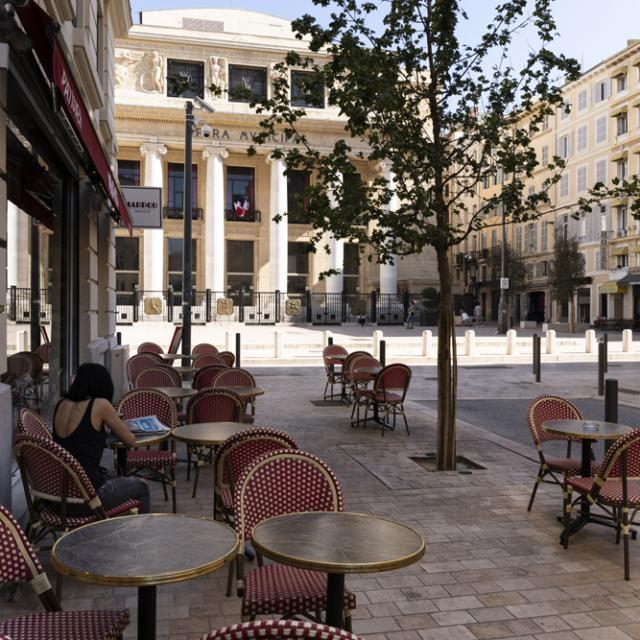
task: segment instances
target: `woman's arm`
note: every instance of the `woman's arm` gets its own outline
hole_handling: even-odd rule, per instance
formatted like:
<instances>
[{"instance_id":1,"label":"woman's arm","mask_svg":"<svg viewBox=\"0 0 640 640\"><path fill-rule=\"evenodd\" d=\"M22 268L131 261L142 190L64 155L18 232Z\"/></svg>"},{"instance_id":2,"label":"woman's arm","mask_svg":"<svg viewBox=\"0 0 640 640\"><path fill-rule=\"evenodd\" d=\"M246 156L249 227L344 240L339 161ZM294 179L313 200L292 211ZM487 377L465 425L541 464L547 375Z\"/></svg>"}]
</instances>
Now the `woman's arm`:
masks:
<instances>
[{"instance_id":1,"label":"woman's arm","mask_svg":"<svg viewBox=\"0 0 640 640\"><path fill-rule=\"evenodd\" d=\"M128 446L133 446L135 443L135 438L126 425L117 414L112 404L105 399L97 399L93 405L97 409L98 417L122 443Z\"/></svg>"}]
</instances>

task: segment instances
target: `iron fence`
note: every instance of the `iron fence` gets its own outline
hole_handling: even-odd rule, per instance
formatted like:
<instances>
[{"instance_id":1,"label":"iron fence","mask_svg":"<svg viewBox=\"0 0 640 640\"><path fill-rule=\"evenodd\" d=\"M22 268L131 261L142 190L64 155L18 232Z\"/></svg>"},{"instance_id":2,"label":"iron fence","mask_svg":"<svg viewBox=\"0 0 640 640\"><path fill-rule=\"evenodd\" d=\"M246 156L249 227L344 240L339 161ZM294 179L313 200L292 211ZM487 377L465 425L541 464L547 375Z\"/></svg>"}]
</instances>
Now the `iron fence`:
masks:
<instances>
[{"instance_id":1,"label":"iron fence","mask_svg":"<svg viewBox=\"0 0 640 640\"><path fill-rule=\"evenodd\" d=\"M30 323L31 319L31 307L32 303L31 296L31 288L26 288L11 286L7 292L7 304L9 320L19 323ZM40 289L40 323L51 323L51 293L49 288Z\"/></svg>"}]
</instances>

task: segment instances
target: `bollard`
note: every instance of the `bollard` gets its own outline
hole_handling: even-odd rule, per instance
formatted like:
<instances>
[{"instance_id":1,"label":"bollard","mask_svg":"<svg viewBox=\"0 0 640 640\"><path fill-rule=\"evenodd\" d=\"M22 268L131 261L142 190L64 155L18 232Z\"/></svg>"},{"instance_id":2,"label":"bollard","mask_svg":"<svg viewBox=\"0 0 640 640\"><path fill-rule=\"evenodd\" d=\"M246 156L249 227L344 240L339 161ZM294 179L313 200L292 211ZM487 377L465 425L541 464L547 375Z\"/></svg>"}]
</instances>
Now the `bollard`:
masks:
<instances>
[{"instance_id":1,"label":"bollard","mask_svg":"<svg viewBox=\"0 0 640 640\"><path fill-rule=\"evenodd\" d=\"M536 341L536 366L535 379L536 383L540 383L541 379L541 338L538 334Z\"/></svg>"},{"instance_id":2,"label":"bollard","mask_svg":"<svg viewBox=\"0 0 640 640\"><path fill-rule=\"evenodd\" d=\"M464 334L464 352L465 356L475 356L475 330L466 330Z\"/></svg>"},{"instance_id":3,"label":"bollard","mask_svg":"<svg viewBox=\"0 0 640 640\"><path fill-rule=\"evenodd\" d=\"M604 395L604 378L605 370L604 366L605 354L605 345L603 341L598 343L598 395L600 396Z\"/></svg>"},{"instance_id":4,"label":"bollard","mask_svg":"<svg viewBox=\"0 0 640 640\"><path fill-rule=\"evenodd\" d=\"M431 356L432 348L432 330L424 330L422 333L422 355L428 358Z\"/></svg>"},{"instance_id":5,"label":"bollard","mask_svg":"<svg viewBox=\"0 0 640 640\"><path fill-rule=\"evenodd\" d=\"M116 343L119 347L122 343L122 333L120 332L116 332Z\"/></svg>"},{"instance_id":6,"label":"bollard","mask_svg":"<svg viewBox=\"0 0 640 640\"><path fill-rule=\"evenodd\" d=\"M596 345L597 345L596 335L594 330L590 329L585 332L585 353L592 354L590 353L595 353L597 349Z\"/></svg>"},{"instance_id":7,"label":"bollard","mask_svg":"<svg viewBox=\"0 0 640 640\"><path fill-rule=\"evenodd\" d=\"M373 356L378 359L380 355L380 343L383 337L383 332L380 330L373 330Z\"/></svg>"},{"instance_id":8,"label":"bollard","mask_svg":"<svg viewBox=\"0 0 640 640\"><path fill-rule=\"evenodd\" d=\"M605 410L604 420L607 422L618 423L618 379L607 379L605 385L604 412Z\"/></svg>"},{"instance_id":9,"label":"bollard","mask_svg":"<svg viewBox=\"0 0 640 640\"><path fill-rule=\"evenodd\" d=\"M323 347L334 344L333 343L333 341L332 332L328 330L323 330L322 334L323 336Z\"/></svg>"},{"instance_id":10,"label":"bollard","mask_svg":"<svg viewBox=\"0 0 640 640\"><path fill-rule=\"evenodd\" d=\"M230 351L233 349L233 334L230 330L225 333L225 350Z\"/></svg>"},{"instance_id":11,"label":"bollard","mask_svg":"<svg viewBox=\"0 0 640 640\"><path fill-rule=\"evenodd\" d=\"M276 359L283 358L284 356L284 344L283 333L280 331L276 331L274 334L274 345L275 355Z\"/></svg>"},{"instance_id":12,"label":"bollard","mask_svg":"<svg viewBox=\"0 0 640 640\"><path fill-rule=\"evenodd\" d=\"M384 340L380 340L379 345L379 360L382 366L385 367L386 365L386 341Z\"/></svg>"},{"instance_id":13,"label":"bollard","mask_svg":"<svg viewBox=\"0 0 640 640\"><path fill-rule=\"evenodd\" d=\"M27 330L18 330L16 333L16 348L17 352L27 351Z\"/></svg>"},{"instance_id":14,"label":"bollard","mask_svg":"<svg viewBox=\"0 0 640 640\"><path fill-rule=\"evenodd\" d=\"M236 332L235 337L235 366L240 369L241 366L241 334Z\"/></svg>"},{"instance_id":15,"label":"bollard","mask_svg":"<svg viewBox=\"0 0 640 640\"><path fill-rule=\"evenodd\" d=\"M535 374L537 370L536 347L536 346L538 335L537 333L534 333L532 337L532 363L533 367L532 369L532 373Z\"/></svg>"},{"instance_id":16,"label":"bollard","mask_svg":"<svg viewBox=\"0 0 640 640\"><path fill-rule=\"evenodd\" d=\"M625 329L622 333L622 352L631 352L632 350L633 333L631 329Z\"/></svg>"},{"instance_id":17,"label":"bollard","mask_svg":"<svg viewBox=\"0 0 640 640\"><path fill-rule=\"evenodd\" d=\"M556 331L551 329L546 332L546 354L554 354L556 351Z\"/></svg>"},{"instance_id":18,"label":"bollard","mask_svg":"<svg viewBox=\"0 0 640 640\"><path fill-rule=\"evenodd\" d=\"M330 335L327 339L327 344L329 345L333 345L333 337L331 336Z\"/></svg>"},{"instance_id":19,"label":"bollard","mask_svg":"<svg viewBox=\"0 0 640 640\"><path fill-rule=\"evenodd\" d=\"M506 355L515 355L516 351L516 342L517 334L515 330L511 329L507 331L506 338Z\"/></svg>"},{"instance_id":20,"label":"bollard","mask_svg":"<svg viewBox=\"0 0 640 640\"><path fill-rule=\"evenodd\" d=\"M604 349L604 373L608 372L608 335L606 332L603 337Z\"/></svg>"}]
</instances>

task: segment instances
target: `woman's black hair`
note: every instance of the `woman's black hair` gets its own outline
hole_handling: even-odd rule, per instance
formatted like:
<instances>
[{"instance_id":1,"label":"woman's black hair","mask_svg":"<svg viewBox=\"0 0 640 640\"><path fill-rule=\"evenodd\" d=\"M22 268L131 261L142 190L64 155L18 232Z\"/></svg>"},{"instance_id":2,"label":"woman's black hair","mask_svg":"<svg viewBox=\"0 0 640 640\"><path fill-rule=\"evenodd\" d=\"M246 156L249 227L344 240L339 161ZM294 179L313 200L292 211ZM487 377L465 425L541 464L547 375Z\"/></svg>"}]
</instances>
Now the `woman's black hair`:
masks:
<instances>
[{"instance_id":1,"label":"woman's black hair","mask_svg":"<svg viewBox=\"0 0 640 640\"><path fill-rule=\"evenodd\" d=\"M102 365L95 363L83 363L78 369L74 380L68 391L65 395L66 399L76 402L92 398L103 398L111 402L114 394L114 388L112 379L108 370Z\"/></svg>"}]
</instances>

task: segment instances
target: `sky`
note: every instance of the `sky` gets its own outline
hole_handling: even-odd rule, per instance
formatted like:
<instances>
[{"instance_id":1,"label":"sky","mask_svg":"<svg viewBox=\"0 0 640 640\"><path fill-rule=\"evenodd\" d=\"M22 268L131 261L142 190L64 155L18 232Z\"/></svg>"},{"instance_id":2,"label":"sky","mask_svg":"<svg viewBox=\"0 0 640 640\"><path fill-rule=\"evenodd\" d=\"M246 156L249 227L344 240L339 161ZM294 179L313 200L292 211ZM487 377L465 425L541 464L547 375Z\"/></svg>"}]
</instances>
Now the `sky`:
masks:
<instances>
[{"instance_id":1,"label":"sky","mask_svg":"<svg viewBox=\"0 0 640 640\"><path fill-rule=\"evenodd\" d=\"M585 71L626 46L628 39L640 38L640 0L556 0L554 13L560 36L556 49L577 59ZM306 13L316 16L322 21L322 17L328 15L328 11L315 6L311 0L219 0L130 0L134 22L138 22L138 12L146 10L173 9L182 6L190 8L232 8L256 11L291 19ZM471 44L477 41L485 26L489 23L496 0L461 0L462 6L469 12L470 20L463 26L460 37L463 42ZM514 56L523 58L529 46L526 35L522 35L516 44ZM519 60L512 60L515 65Z\"/></svg>"}]
</instances>

